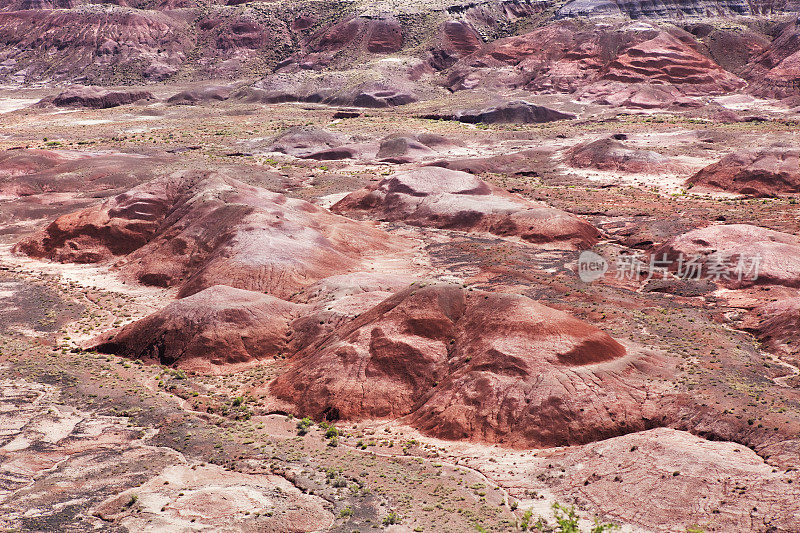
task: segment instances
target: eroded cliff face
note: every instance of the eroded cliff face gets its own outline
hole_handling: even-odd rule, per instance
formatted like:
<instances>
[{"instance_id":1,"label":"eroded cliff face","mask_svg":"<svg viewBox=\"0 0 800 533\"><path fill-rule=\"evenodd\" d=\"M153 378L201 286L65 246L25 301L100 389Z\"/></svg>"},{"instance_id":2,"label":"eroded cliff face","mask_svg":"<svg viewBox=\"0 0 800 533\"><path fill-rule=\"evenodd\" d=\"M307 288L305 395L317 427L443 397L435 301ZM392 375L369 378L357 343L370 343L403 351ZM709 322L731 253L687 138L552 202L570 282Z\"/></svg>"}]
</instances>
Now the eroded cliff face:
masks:
<instances>
[{"instance_id":1,"label":"eroded cliff face","mask_svg":"<svg viewBox=\"0 0 800 533\"><path fill-rule=\"evenodd\" d=\"M636 0L571 0L556 12L561 17L626 16L635 19L647 18L656 19L678 19L690 17L711 17L745 15L769 15L796 12L799 4L791 0L759 0L755 1L739 0L715 0L711 1L699 0L661 0L644 2Z\"/></svg>"},{"instance_id":2,"label":"eroded cliff face","mask_svg":"<svg viewBox=\"0 0 800 533\"><path fill-rule=\"evenodd\" d=\"M333 3L322 6L308 3L249 5L232 2L216 2L208 5L187 1L90 3L77 0L6 0L0 4L0 80L20 84L51 81L106 85L175 80L263 76L273 71L344 69L369 65L371 61L389 57L417 61L412 77L418 78L430 72L449 68L458 60L477 51L483 44L523 33L561 19L592 17L667 20L677 23L705 18L746 16L779 17L800 11L800 2L789 0L750 2L743 0L702 1L626 2L611 0L573 0L560 7L555 2L518 0L453 4L421 2L396 10ZM760 35L766 45L779 35L762 33L761 26ZM776 53L759 60L759 66L767 64ZM785 73L781 70L769 74L782 80ZM740 28L721 33L740 36ZM749 49L746 43L738 43L733 49Z\"/></svg>"}]
</instances>

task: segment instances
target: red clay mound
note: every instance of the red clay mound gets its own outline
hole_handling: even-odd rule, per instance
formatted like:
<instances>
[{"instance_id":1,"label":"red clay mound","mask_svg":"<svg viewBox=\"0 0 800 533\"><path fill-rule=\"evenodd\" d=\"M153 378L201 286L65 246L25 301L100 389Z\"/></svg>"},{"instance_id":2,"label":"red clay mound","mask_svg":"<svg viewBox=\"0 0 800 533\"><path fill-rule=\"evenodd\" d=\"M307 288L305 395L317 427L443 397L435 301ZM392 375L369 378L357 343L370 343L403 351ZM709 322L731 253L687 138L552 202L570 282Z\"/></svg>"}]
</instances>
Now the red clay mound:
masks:
<instances>
[{"instance_id":1,"label":"red clay mound","mask_svg":"<svg viewBox=\"0 0 800 533\"><path fill-rule=\"evenodd\" d=\"M187 296L210 286L221 284L286 297L308 284L331 275L347 272L359 266L363 254L389 249L394 244L385 233L371 226L334 215L307 202L293 199L222 176L206 173L192 173L159 179L139 186L96 207L61 217L41 232L19 243L15 249L26 254L63 261L95 262L127 254L118 264L127 277L149 285L180 286L180 295Z\"/></svg>"},{"instance_id":2,"label":"red clay mound","mask_svg":"<svg viewBox=\"0 0 800 533\"><path fill-rule=\"evenodd\" d=\"M382 220L403 221L412 225L471 231L482 231L504 236L517 236L531 243L572 249L589 247L596 243L600 234L592 225L568 213L548 206L527 201L486 183L471 174L432 166L395 174L370 187L352 193L333 206L331 210L341 213L358 213L375 216Z\"/></svg>"},{"instance_id":3,"label":"red clay mound","mask_svg":"<svg viewBox=\"0 0 800 533\"><path fill-rule=\"evenodd\" d=\"M512 123L528 124L533 123L542 123L554 121L576 119L575 115L536 105L523 101L510 101L496 106L475 110L459 111L451 119L471 124L482 123L491 124Z\"/></svg>"},{"instance_id":4,"label":"red clay mound","mask_svg":"<svg viewBox=\"0 0 800 533\"><path fill-rule=\"evenodd\" d=\"M800 150L783 147L775 147L758 151L740 151L729 154L719 161L702 169L689 179L689 183L757 197L767 197L800 192Z\"/></svg>"},{"instance_id":5,"label":"red clay mound","mask_svg":"<svg viewBox=\"0 0 800 533\"><path fill-rule=\"evenodd\" d=\"M546 107L533 104L520 100L500 103L496 105L484 108L471 110L462 110L446 113L441 112L422 115L422 118L434 120L450 120L473 124L483 123L488 124L518 123L523 124L542 123L554 121L576 119L575 115L565 113Z\"/></svg>"},{"instance_id":6,"label":"red clay mound","mask_svg":"<svg viewBox=\"0 0 800 533\"><path fill-rule=\"evenodd\" d=\"M365 77L364 71L356 72L325 72L321 73L303 71L295 73L279 73L267 76L252 86L239 91L236 96L245 101L255 103L307 102L350 107L380 108L404 105L414 102L419 98L415 94L418 84L399 77L392 79L381 75L375 71L371 71Z\"/></svg>"},{"instance_id":7,"label":"red clay mound","mask_svg":"<svg viewBox=\"0 0 800 533\"><path fill-rule=\"evenodd\" d=\"M38 173L52 168L65 161L64 155L60 152L48 150L28 149L16 149L0 152L0 178L10 178L18 176Z\"/></svg>"},{"instance_id":8,"label":"red clay mound","mask_svg":"<svg viewBox=\"0 0 800 533\"><path fill-rule=\"evenodd\" d=\"M375 19L363 17L347 19L312 37L308 46L309 50L316 53L325 52L335 52L347 47L359 46L373 53L379 53L396 52L402 48L403 41L402 28L394 19Z\"/></svg>"},{"instance_id":9,"label":"red clay mound","mask_svg":"<svg viewBox=\"0 0 800 533\"><path fill-rule=\"evenodd\" d=\"M128 357L205 373L214 373L224 368L229 370L236 365L278 356L286 352L291 336L291 322L306 311L307 306L290 303L265 294L218 285L172 303L163 309L100 338L91 347L103 353L112 353Z\"/></svg>"},{"instance_id":10,"label":"red clay mound","mask_svg":"<svg viewBox=\"0 0 800 533\"><path fill-rule=\"evenodd\" d=\"M712 276L721 284L731 288L738 288L756 285L781 285L789 287L800 287L800 237L793 235L747 224L732 224L730 225L716 225L691 231L676 237L654 250L655 257L659 259L665 254L674 264L682 255L686 261L694 258L703 265L702 277Z\"/></svg>"},{"instance_id":11,"label":"red clay mound","mask_svg":"<svg viewBox=\"0 0 800 533\"><path fill-rule=\"evenodd\" d=\"M82 107L98 109L115 107L122 105L127 105L139 101L149 101L155 99L151 92L145 91L128 90L120 91L113 91L97 87L73 87L61 93L52 100L52 104L58 107Z\"/></svg>"},{"instance_id":12,"label":"red clay mound","mask_svg":"<svg viewBox=\"0 0 800 533\"><path fill-rule=\"evenodd\" d=\"M478 50L483 43L482 39L473 27L469 23L458 20L451 20L442 24L441 29L441 39L444 50L458 56L462 56L470 54Z\"/></svg>"},{"instance_id":13,"label":"red clay mound","mask_svg":"<svg viewBox=\"0 0 800 533\"><path fill-rule=\"evenodd\" d=\"M323 129L302 127L292 127L268 141L265 150L290 155L301 158L307 158L321 152L325 152L342 147L345 143L349 142L350 138L342 134L328 131Z\"/></svg>"},{"instance_id":14,"label":"red clay mound","mask_svg":"<svg viewBox=\"0 0 800 533\"><path fill-rule=\"evenodd\" d=\"M338 329L329 337L295 356L286 372L271 384L272 393L297 405L297 413L331 419L407 416L411 423L431 435L453 439L470 439L526 446L572 444L645 428L656 411L645 413L646 392L624 383L635 372L626 361L626 349L597 328L521 296L486 293L449 285L415 285L395 295Z\"/></svg>"},{"instance_id":15,"label":"red clay mound","mask_svg":"<svg viewBox=\"0 0 800 533\"><path fill-rule=\"evenodd\" d=\"M719 94L735 90L744 87L745 81L724 70L710 59L669 33L661 32L656 37L628 48L625 52L619 55L600 71L601 79L631 83L639 83L643 82L672 84L680 87L685 94L696 95Z\"/></svg>"},{"instance_id":16,"label":"red clay mound","mask_svg":"<svg viewBox=\"0 0 800 533\"><path fill-rule=\"evenodd\" d=\"M587 143L582 143L566 151L566 162L573 167L628 172L655 172L665 170L670 166L669 158L653 151L627 148L623 143L612 138L606 138Z\"/></svg>"}]
</instances>

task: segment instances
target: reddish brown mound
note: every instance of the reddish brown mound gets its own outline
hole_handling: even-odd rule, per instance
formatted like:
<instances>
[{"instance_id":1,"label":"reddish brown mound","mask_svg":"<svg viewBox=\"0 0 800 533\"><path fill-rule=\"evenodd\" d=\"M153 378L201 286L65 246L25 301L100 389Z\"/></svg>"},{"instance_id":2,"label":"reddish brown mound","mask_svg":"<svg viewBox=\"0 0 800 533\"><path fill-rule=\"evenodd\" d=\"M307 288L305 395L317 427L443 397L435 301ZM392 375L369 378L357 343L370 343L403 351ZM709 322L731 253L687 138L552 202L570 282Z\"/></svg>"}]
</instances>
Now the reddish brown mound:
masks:
<instances>
[{"instance_id":1,"label":"reddish brown mound","mask_svg":"<svg viewBox=\"0 0 800 533\"><path fill-rule=\"evenodd\" d=\"M650 82L672 84L681 87L685 94L699 95L724 93L741 88L745 85L744 81L724 70L710 59L669 33L661 32L656 37L628 48L625 52L619 55L600 71L601 79L631 83Z\"/></svg>"},{"instance_id":2,"label":"reddish brown mound","mask_svg":"<svg viewBox=\"0 0 800 533\"><path fill-rule=\"evenodd\" d=\"M96 207L61 217L41 232L19 243L15 249L26 254L63 261L93 262L128 254L119 264L126 276L146 284L181 287L180 294L186 296L217 284L270 293L284 298L305 285L334 274L346 272L360 266L362 254L389 249L393 241L384 233L370 226L337 216L304 201L296 200L228 178L209 173L191 173L159 179L139 186Z\"/></svg>"},{"instance_id":3,"label":"reddish brown mound","mask_svg":"<svg viewBox=\"0 0 800 533\"><path fill-rule=\"evenodd\" d=\"M14 149L0 152L0 179L7 179L19 176L34 174L51 169L64 162L66 158L62 152L49 150L27 149Z\"/></svg>"},{"instance_id":4,"label":"reddish brown mound","mask_svg":"<svg viewBox=\"0 0 800 533\"><path fill-rule=\"evenodd\" d=\"M84 107L97 109L114 107L122 105L127 105L142 100L147 101L154 100L154 96L150 92L146 91L126 90L122 91L113 91L97 87L73 87L57 95L50 103L58 107Z\"/></svg>"},{"instance_id":5,"label":"reddish brown mound","mask_svg":"<svg viewBox=\"0 0 800 533\"><path fill-rule=\"evenodd\" d=\"M668 158L656 152L648 150L640 150L627 148L623 143L612 138L605 138L590 142L577 145L566 152L566 162L573 167L582 168L593 168L604 170L631 172L655 172L667 169L670 165Z\"/></svg>"},{"instance_id":6,"label":"reddish brown mound","mask_svg":"<svg viewBox=\"0 0 800 533\"><path fill-rule=\"evenodd\" d=\"M598 240L599 232L590 224L569 213L541 204L529 202L488 184L470 174L433 166L395 174L374 185L350 194L332 207L334 212L371 214L383 220L402 221L414 225L470 231L482 231L504 236L518 236L531 243L574 249L590 247Z\"/></svg>"},{"instance_id":7,"label":"reddish brown mound","mask_svg":"<svg viewBox=\"0 0 800 533\"><path fill-rule=\"evenodd\" d=\"M297 405L297 413L332 419L408 416L408 421L428 433L443 438L480 440L527 446L573 444L648 427L656 412L646 399L647 393L625 382L637 373L627 361L625 348L597 328L521 296L485 293L446 285L417 286L401 291L337 330L330 337L302 351L292 362L287 371L270 385L274 394Z\"/></svg>"},{"instance_id":8,"label":"reddish brown mound","mask_svg":"<svg viewBox=\"0 0 800 533\"><path fill-rule=\"evenodd\" d=\"M441 28L443 48L460 56L467 55L476 51L480 48L483 43L477 32L467 22L455 20L451 20L444 23Z\"/></svg>"},{"instance_id":9,"label":"reddish brown mound","mask_svg":"<svg viewBox=\"0 0 800 533\"><path fill-rule=\"evenodd\" d=\"M488 124L511 123L523 123L521 124L552 122L550 121L576 119L575 115L565 113L542 106L535 105L524 101L511 101L484 109L461 111L457 112L451 119L467 123L484 123Z\"/></svg>"},{"instance_id":10,"label":"reddish brown mound","mask_svg":"<svg viewBox=\"0 0 800 533\"><path fill-rule=\"evenodd\" d=\"M781 285L789 287L800 287L800 237L793 235L747 224L732 224L730 225L716 225L694 230L674 238L654 250L655 258L662 258L665 254L675 265L681 256L687 261L694 258L703 265L702 276L713 275L719 283L732 288L737 288L755 285ZM717 265L722 265L722 272L717 275ZM740 280L737 265L742 274Z\"/></svg>"},{"instance_id":11,"label":"reddish brown mound","mask_svg":"<svg viewBox=\"0 0 800 533\"><path fill-rule=\"evenodd\" d=\"M226 367L281 355L286 352L291 336L291 322L305 312L307 306L290 303L268 295L219 285L211 287L186 298L175 301L159 311L97 339L90 347L100 351L206 373L219 371Z\"/></svg>"},{"instance_id":12,"label":"reddish brown mound","mask_svg":"<svg viewBox=\"0 0 800 533\"><path fill-rule=\"evenodd\" d=\"M431 164L443 168L475 174L492 173L514 175L537 175L550 159L550 151L528 150L482 158L471 158L437 161Z\"/></svg>"},{"instance_id":13,"label":"reddish brown mound","mask_svg":"<svg viewBox=\"0 0 800 533\"><path fill-rule=\"evenodd\" d=\"M413 135L393 134L381 140L378 151L375 158L382 161L397 163L406 163L429 158L437 154L437 148L448 147L454 146L447 138L441 136L430 134L419 134Z\"/></svg>"},{"instance_id":14,"label":"reddish brown mound","mask_svg":"<svg viewBox=\"0 0 800 533\"><path fill-rule=\"evenodd\" d=\"M374 53L389 53L399 51L403 45L403 34L401 26L395 21L389 20L379 20L372 23L366 42L367 51Z\"/></svg>"},{"instance_id":15,"label":"reddish brown mound","mask_svg":"<svg viewBox=\"0 0 800 533\"><path fill-rule=\"evenodd\" d=\"M331 26L324 27L301 43L301 50L280 64L284 66L295 64L307 69L317 69L330 65L338 59L351 58L366 54L382 54L396 52L402 49L404 42L403 29L399 22L391 18L349 17Z\"/></svg>"},{"instance_id":16,"label":"reddish brown mound","mask_svg":"<svg viewBox=\"0 0 800 533\"><path fill-rule=\"evenodd\" d=\"M415 84L403 79L378 76L374 79L364 81L364 72L338 72L310 73L305 71L291 74L282 73L271 75L258 82L252 87L239 91L236 96L244 101L265 104L288 102L302 102L319 103L337 106L379 108L403 105L416 101Z\"/></svg>"},{"instance_id":17,"label":"reddish brown mound","mask_svg":"<svg viewBox=\"0 0 800 533\"><path fill-rule=\"evenodd\" d=\"M550 121L576 119L575 115L565 113L542 106L535 105L524 101L509 101L490 107L473 110L461 110L449 113L441 113L425 114L421 118L436 120L451 120L474 124L481 123L491 124L512 123L523 123L521 124L552 122Z\"/></svg>"},{"instance_id":18,"label":"reddish brown mound","mask_svg":"<svg viewBox=\"0 0 800 533\"><path fill-rule=\"evenodd\" d=\"M700 185L751 196L762 197L776 196L782 194L792 194L800 192L800 150L783 147L773 147L768 149L757 151L737 151L726 156L718 162L703 168L688 180L689 184Z\"/></svg>"}]
</instances>

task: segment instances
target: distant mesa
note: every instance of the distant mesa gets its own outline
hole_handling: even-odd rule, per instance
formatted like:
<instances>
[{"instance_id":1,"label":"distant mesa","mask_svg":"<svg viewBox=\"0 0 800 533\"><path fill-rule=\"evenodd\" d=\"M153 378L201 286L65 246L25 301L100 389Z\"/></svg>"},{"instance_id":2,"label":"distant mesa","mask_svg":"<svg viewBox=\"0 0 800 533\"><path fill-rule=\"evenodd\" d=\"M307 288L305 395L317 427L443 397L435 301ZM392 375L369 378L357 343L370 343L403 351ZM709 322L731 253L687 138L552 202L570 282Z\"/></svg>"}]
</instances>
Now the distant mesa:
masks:
<instances>
[{"instance_id":1,"label":"distant mesa","mask_svg":"<svg viewBox=\"0 0 800 533\"><path fill-rule=\"evenodd\" d=\"M480 109L457 111L451 114L429 114L422 117L436 120L441 119L458 121L473 124L481 123L490 124L516 123L520 124L541 123L554 121L576 119L575 115L558 111L544 106L535 105L525 101L510 101Z\"/></svg>"},{"instance_id":2,"label":"distant mesa","mask_svg":"<svg viewBox=\"0 0 800 533\"><path fill-rule=\"evenodd\" d=\"M561 20L521 35L500 39L483 45L473 53L462 58L447 71L445 85L453 91L481 88L496 90L517 89L549 93L576 93L595 102L606 97L611 105L632 104L639 107L655 107L666 104L689 104L687 97L725 93L745 87L745 81L721 68L718 64L699 52L693 43L694 37L687 33L680 38L646 23L610 26L585 25L571 20ZM648 87L656 87L648 94Z\"/></svg>"},{"instance_id":3,"label":"distant mesa","mask_svg":"<svg viewBox=\"0 0 800 533\"><path fill-rule=\"evenodd\" d=\"M98 87L73 87L59 94L50 101L44 100L42 104L50 103L55 106L60 107L78 107L98 109L110 108L142 101L152 101L156 99L149 91L135 90L110 90Z\"/></svg>"},{"instance_id":4,"label":"distant mesa","mask_svg":"<svg viewBox=\"0 0 800 533\"><path fill-rule=\"evenodd\" d=\"M401 221L414 225L468 231L485 232L503 236L515 236L531 243L547 247L578 249L590 247L599 240L600 232L587 222L569 213L541 204L528 201L488 184L471 174L434 166L429 166L394 174L367 188L351 193L332 207L333 212L371 216L380 220Z\"/></svg>"}]
</instances>

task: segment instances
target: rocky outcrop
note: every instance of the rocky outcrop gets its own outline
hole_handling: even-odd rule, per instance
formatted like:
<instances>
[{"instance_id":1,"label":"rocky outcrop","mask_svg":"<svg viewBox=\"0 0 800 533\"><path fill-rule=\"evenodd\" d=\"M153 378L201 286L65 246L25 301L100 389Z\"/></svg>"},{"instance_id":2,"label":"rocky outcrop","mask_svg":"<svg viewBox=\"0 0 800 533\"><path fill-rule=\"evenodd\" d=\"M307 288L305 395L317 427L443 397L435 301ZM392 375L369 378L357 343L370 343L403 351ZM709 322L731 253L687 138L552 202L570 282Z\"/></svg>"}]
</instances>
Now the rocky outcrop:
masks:
<instances>
[{"instance_id":1,"label":"rocky outcrop","mask_svg":"<svg viewBox=\"0 0 800 533\"><path fill-rule=\"evenodd\" d=\"M796 356L800 353L800 297L794 297L763 304L750 311L745 317L740 327L752 333L771 351L782 354Z\"/></svg>"},{"instance_id":2,"label":"rocky outcrop","mask_svg":"<svg viewBox=\"0 0 800 533\"><path fill-rule=\"evenodd\" d=\"M591 224L573 215L545 205L529 202L490 185L471 174L433 166L393 174L372 186L350 194L332 207L333 212L354 213L375 217L381 220L402 221L413 225L469 231L487 232L505 236L513 236L541 246L572 249L589 247L598 241L599 233Z\"/></svg>"},{"instance_id":3,"label":"rocky outcrop","mask_svg":"<svg viewBox=\"0 0 800 533\"><path fill-rule=\"evenodd\" d=\"M800 150L778 146L760 150L744 150L731 153L719 161L704 168L691 177L686 183L750 196L763 197L800 193Z\"/></svg>"},{"instance_id":4,"label":"rocky outcrop","mask_svg":"<svg viewBox=\"0 0 800 533\"><path fill-rule=\"evenodd\" d=\"M525 489L543 477L548 480L548 490L562 498L577 497L591 512L604 513L632 526L650 530L677 532L690 530L712 519L717 531L737 531L744 522L747 530L788 532L800 529L798 476L794 472L776 468L753 450L740 444L707 440L688 432L665 428L656 428L575 447L538 451L532 457L526 453L512 469L503 461L482 463L479 468L491 478L511 488L515 497L526 498ZM644 500L648 502L646 513L637 504Z\"/></svg>"}]
</instances>

